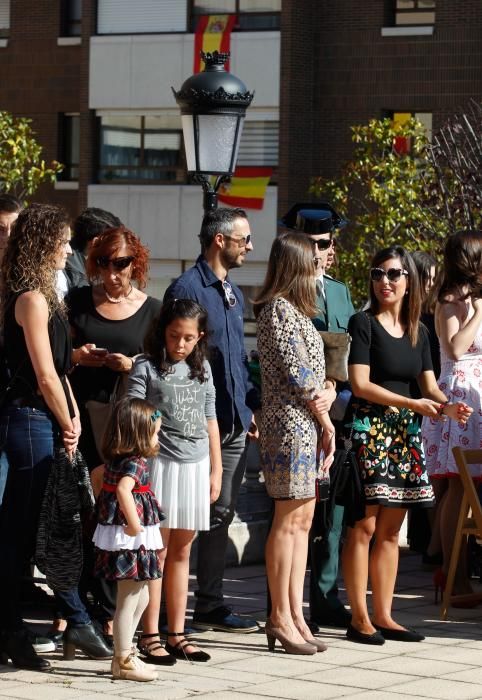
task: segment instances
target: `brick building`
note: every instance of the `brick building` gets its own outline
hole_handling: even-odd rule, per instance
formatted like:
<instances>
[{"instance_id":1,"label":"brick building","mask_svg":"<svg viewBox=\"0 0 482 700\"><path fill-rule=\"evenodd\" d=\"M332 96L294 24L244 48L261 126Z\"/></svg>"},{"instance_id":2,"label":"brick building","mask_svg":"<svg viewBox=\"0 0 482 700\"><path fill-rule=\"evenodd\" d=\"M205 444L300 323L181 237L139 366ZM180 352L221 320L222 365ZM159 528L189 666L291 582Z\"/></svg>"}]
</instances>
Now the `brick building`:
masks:
<instances>
[{"instance_id":1,"label":"brick building","mask_svg":"<svg viewBox=\"0 0 482 700\"><path fill-rule=\"evenodd\" d=\"M46 0L0 0L0 53L1 109L32 118L47 160L58 159L67 166L56 186L44 186L34 198L58 202L74 213L88 204L110 209L147 241L153 256L151 292L158 293L198 255L197 232L202 211L200 186L187 184L179 114L169 87L178 88L192 72L195 22L201 12L236 12L239 20L231 38L231 70L257 93L247 115L240 152L241 164L274 166L274 175L262 211L249 212L256 246L243 269L236 272L249 297L262 278L277 219L294 201L305 198L311 175L332 175L351 152L349 125L385 115L415 113L431 128L437 129L447 116L482 94L482 2L476 0L315 0Z\"/></svg>"}]
</instances>

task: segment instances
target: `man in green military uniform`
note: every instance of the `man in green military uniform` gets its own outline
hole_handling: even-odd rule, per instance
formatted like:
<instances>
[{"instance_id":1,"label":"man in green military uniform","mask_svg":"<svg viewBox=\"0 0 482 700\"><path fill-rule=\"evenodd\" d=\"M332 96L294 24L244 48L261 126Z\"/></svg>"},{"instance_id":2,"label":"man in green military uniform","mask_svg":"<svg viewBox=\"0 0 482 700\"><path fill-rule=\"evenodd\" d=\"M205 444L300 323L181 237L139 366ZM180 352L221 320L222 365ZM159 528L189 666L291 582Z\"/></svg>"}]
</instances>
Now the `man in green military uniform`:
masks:
<instances>
[{"instance_id":1,"label":"man in green military uniform","mask_svg":"<svg viewBox=\"0 0 482 700\"><path fill-rule=\"evenodd\" d=\"M312 240L317 279L317 298L318 314L312 321L319 331L346 332L348 321L354 310L349 291L345 284L326 274L326 269L333 263L335 252L335 232L347 224L338 215L330 205L323 203L317 204L295 204L281 221L282 227L301 232ZM333 523L328 531L321 533L317 526L321 515L316 507L310 539L311 574L310 579L310 615L312 624L327 626L347 627L352 617L338 597L337 579L339 568L339 552L343 523L344 510L342 506L334 506ZM338 397L335 403L340 422L338 428L342 426L343 408L349 396L348 385L337 386Z\"/></svg>"}]
</instances>

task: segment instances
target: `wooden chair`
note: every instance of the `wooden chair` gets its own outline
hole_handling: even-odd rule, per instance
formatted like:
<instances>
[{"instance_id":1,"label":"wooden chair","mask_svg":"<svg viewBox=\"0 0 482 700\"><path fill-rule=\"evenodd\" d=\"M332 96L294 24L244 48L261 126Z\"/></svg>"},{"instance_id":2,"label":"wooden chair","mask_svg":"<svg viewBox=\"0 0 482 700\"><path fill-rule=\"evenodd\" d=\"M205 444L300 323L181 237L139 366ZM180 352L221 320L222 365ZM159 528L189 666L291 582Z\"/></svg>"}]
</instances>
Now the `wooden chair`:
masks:
<instances>
[{"instance_id":1,"label":"wooden chair","mask_svg":"<svg viewBox=\"0 0 482 700\"><path fill-rule=\"evenodd\" d=\"M450 561L445 588L442 599L441 614L441 619L445 621L450 604L459 601L471 601L478 602L482 601L482 594L476 593L452 595L453 586L463 538L472 535L482 540L482 508L469 468L468 464L482 463L482 449L472 449L464 450L459 447L454 447L453 452L463 487L463 495Z\"/></svg>"}]
</instances>

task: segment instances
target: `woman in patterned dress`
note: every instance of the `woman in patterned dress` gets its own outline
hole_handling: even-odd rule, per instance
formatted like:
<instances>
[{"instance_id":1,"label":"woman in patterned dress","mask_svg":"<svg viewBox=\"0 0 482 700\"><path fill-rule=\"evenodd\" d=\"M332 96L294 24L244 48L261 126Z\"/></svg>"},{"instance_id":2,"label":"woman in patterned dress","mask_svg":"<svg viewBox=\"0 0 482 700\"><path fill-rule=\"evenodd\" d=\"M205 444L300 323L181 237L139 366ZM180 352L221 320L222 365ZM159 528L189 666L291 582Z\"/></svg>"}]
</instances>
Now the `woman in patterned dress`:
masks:
<instances>
[{"instance_id":1,"label":"woman in patterned dress","mask_svg":"<svg viewBox=\"0 0 482 700\"><path fill-rule=\"evenodd\" d=\"M433 486L437 503L437 516L430 549L443 552L443 569L435 574L434 580L438 587L443 587L449 564L455 530L463 493L463 488L452 452L454 446L477 449L482 447L482 271L482 232L459 232L449 237L445 248L443 273L439 279L434 294L437 301L435 312L435 324L441 347L441 371L438 386L450 400L465 401L475 412L466 424L436 422L428 418L424 419L422 428L427 459L427 467ZM458 594L469 593L471 589L467 574L465 547L460 558L453 591ZM474 464L470 466L473 478L480 483L482 479L482 464Z\"/></svg>"},{"instance_id":2,"label":"woman in patterned dress","mask_svg":"<svg viewBox=\"0 0 482 700\"><path fill-rule=\"evenodd\" d=\"M302 614L303 590L309 535L315 504L315 481L318 469L329 470L334 454L334 430L328 412L336 392L324 388L325 376L323 344L310 318L316 314L313 253L310 242L298 234L282 234L273 242L264 285L255 303L257 322L257 336L263 397L260 436L261 461L267 489L275 504L274 518L266 546L266 561L268 582L272 603L271 614L265 625L269 648L273 650L275 639L279 640L288 653L312 654L325 649L325 645L313 638Z\"/></svg>"},{"instance_id":3,"label":"woman in patterned dress","mask_svg":"<svg viewBox=\"0 0 482 700\"><path fill-rule=\"evenodd\" d=\"M355 314L349 321L349 331L352 338L349 361L349 375L353 393L352 443L362 479L366 504L365 517L349 528L342 558L345 584L352 611L352 620L346 632L349 640L367 644L383 644L386 639L402 641L422 641L424 636L400 625L392 618L392 603L398 565L398 542L399 532L408 508L432 506L434 498L426 470L421 437L420 415L444 420L444 415L456 421L466 421L473 411L463 403L450 403L437 385L432 368L428 332L419 322L421 298L417 272L411 257L402 246L393 246L380 251L374 256L370 273L370 305L368 311ZM370 620L366 600L368 574L372 585L373 615ZM416 378L422 398L415 397L410 389ZM374 536L375 540L370 552L370 542Z\"/></svg>"}]
</instances>

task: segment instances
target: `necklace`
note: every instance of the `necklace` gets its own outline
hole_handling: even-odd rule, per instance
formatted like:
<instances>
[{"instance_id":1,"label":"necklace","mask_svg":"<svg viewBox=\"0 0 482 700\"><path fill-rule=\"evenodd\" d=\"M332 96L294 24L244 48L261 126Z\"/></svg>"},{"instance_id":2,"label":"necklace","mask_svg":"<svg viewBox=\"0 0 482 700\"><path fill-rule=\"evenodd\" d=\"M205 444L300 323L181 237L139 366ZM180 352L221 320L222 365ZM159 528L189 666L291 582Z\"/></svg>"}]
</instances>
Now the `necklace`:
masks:
<instances>
[{"instance_id":1,"label":"necklace","mask_svg":"<svg viewBox=\"0 0 482 700\"><path fill-rule=\"evenodd\" d=\"M106 299L111 303L116 304L120 303L126 299L130 296L133 290L133 288L132 284L130 284L130 288L127 294L121 296L117 298L110 296L107 291L104 284L102 285L103 289Z\"/></svg>"}]
</instances>

